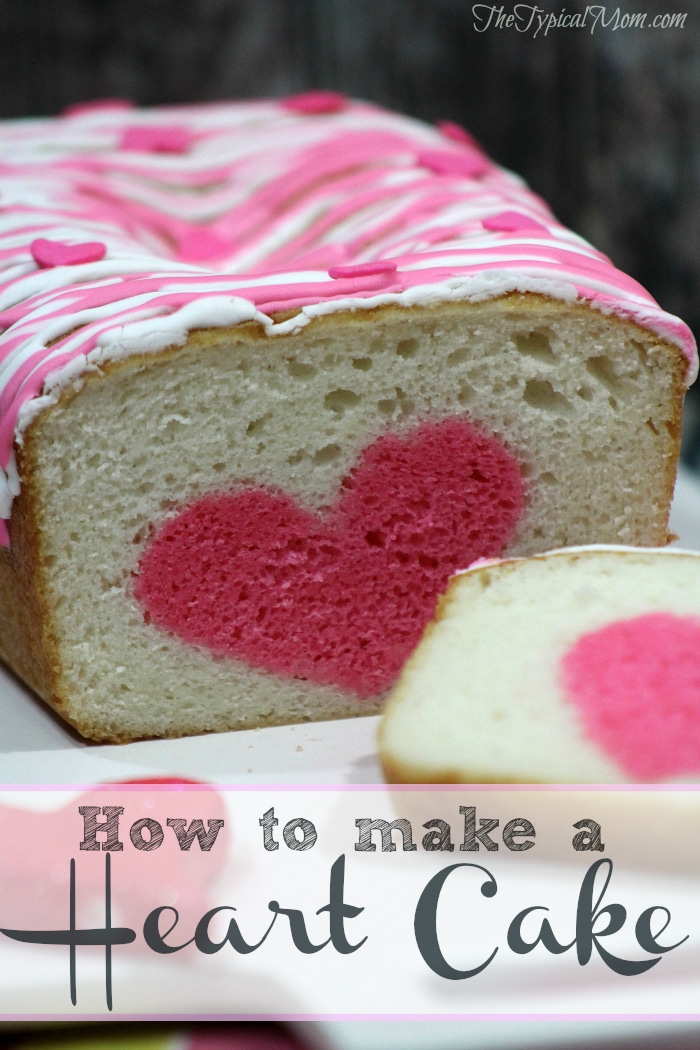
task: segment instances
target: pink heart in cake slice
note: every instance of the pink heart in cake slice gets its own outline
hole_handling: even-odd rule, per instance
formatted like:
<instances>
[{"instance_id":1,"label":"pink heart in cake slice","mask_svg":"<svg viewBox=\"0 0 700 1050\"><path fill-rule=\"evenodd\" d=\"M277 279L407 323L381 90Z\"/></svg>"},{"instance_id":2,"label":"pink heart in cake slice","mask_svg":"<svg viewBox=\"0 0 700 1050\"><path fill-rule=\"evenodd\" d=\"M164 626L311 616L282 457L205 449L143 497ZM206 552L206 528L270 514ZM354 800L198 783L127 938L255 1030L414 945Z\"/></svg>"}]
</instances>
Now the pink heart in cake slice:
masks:
<instances>
[{"instance_id":1,"label":"pink heart in cake slice","mask_svg":"<svg viewBox=\"0 0 700 1050\"><path fill-rule=\"evenodd\" d=\"M207 495L184 508L158 529L140 559L134 590L150 621L184 641L280 675L348 689L362 697L376 696L390 686L419 639L451 574L481 557L498 556L509 541L524 504L524 486L518 461L497 439L462 419L423 423L407 431L386 434L367 447L342 482L334 505L321 511L304 508L287 494L246 486Z\"/></svg>"},{"instance_id":2,"label":"pink heart in cake slice","mask_svg":"<svg viewBox=\"0 0 700 1050\"><path fill-rule=\"evenodd\" d=\"M567 696L576 706L590 737L632 776L645 780L666 778L697 771L700 760L700 722L698 715L700 692L700 617L654 612L628 619L617 620L581 636L562 659L562 679Z\"/></svg>"}]
</instances>

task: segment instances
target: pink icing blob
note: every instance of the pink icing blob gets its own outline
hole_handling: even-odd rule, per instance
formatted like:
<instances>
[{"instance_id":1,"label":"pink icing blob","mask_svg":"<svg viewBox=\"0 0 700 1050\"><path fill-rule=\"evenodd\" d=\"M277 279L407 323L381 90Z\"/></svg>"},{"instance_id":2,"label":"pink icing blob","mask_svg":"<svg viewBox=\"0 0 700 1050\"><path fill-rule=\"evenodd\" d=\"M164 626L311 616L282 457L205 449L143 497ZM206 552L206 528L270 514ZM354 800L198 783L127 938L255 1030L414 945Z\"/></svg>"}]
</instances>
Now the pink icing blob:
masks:
<instances>
[{"instance_id":1,"label":"pink icing blob","mask_svg":"<svg viewBox=\"0 0 700 1050\"><path fill-rule=\"evenodd\" d=\"M479 557L499 555L509 539L523 507L524 487L517 461L493 436L483 433L464 419L452 419L382 436L364 451L354 469L343 479L336 503L321 513L304 508L287 495L244 486L227 493L206 495L163 524L141 557L134 591L151 621L185 640L281 675L341 686L366 698L386 690L417 643L451 574Z\"/></svg>"},{"instance_id":2,"label":"pink icing blob","mask_svg":"<svg viewBox=\"0 0 700 1050\"><path fill-rule=\"evenodd\" d=\"M478 150L482 148L477 140L463 127L455 122L447 121L440 121L437 125L439 131L447 138L453 141L462 143Z\"/></svg>"},{"instance_id":3,"label":"pink icing blob","mask_svg":"<svg viewBox=\"0 0 700 1050\"><path fill-rule=\"evenodd\" d=\"M328 91L316 90L289 96L281 101L282 107L293 112L308 115L319 115L339 112L347 107L348 101L344 94Z\"/></svg>"},{"instance_id":4,"label":"pink icing blob","mask_svg":"<svg viewBox=\"0 0 700 1050\"><path fill-rule=\"evenodd\" d=\"M166 153L183 153L189 149L193 141L193 135L187 127L182 125L154 125L150 126L134 125L124 129L120 145L121 149L129 151L159 152Z\"/></svg>"},{"instance_id":5,"label":"pink icing blob","mask_svg":"<svg viewBox=\"0 0 700 1050\"><path fill-rule=\"evenodd\" d=\"M568 697L576 706L591 738L632 776L642 780L662 779L700 771L700 618L658 612L612 623L582 636L564 656L561 666L563 684Z\"/></svg>"},{"instance_id":6,"label":"pink icing blob","mask_svg":"<svg viewBox=\"0 0 700 1050\"><path fill-rule=\"evenodd\" d=\"M538 233L548 236L550 232L545 225L522 213L513 211L506 211L482 219L482 226L487 230L497 232L526 232Z\"/></svg>"},{"instance_id":7,"label":"pink icing blob","mask_svg":"<svg viewBox=\"0 0 700 1050\"><path fill-rule=\"evenodd\" d=\"M417 163L435 174L449 176L472 178L478 178L488 173L491 167L490 163L484 155L476 152L457 152L450 150L429 149L420 151L417 155Z\"/></svg>"},{"instance_id":8,"label":"pink icing blob","mask_svg":"<svg viewBox=\"0 0 700 1050\"><path fill-rule=\"evenodd\" d=\"M30 246L31 255L40 267L47 268L65 265L76 265L96 262L104 258L106 251L106 245L100 242L88 242L77 244L71 244L39 238L34 240Z\"/></svg>"},{"instance_id":9,"label":"pink icing blob","mask_svg":"<svg viewBox=\"0 0 700 1050\"><path fill-rule=\"evenodd\" d=\"M65 117L73 117L85 114L129 111L135 108L134 102L128 99L120 98L105 98L103 99L90 100L73 104L65 108L61 115Z\"/></svg>"}]
</instances>

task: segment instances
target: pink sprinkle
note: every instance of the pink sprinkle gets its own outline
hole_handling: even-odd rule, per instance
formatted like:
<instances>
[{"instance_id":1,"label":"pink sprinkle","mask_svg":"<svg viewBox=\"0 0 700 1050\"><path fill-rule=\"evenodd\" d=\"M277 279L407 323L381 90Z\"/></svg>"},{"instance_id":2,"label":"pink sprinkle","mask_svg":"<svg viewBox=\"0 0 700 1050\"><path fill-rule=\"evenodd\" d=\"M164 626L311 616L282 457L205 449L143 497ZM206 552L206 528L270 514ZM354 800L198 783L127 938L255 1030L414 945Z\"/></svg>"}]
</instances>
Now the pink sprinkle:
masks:
<instances>
[{"instance_id":1,"label":"pink sprinkle","mask_svg":"<svg viewBox=\"0 0 700 1050\"><path fill-rule=\"evenodd\" d=\"M179 240L177 258L181 261L197 263L209 261L213 259L220 258L231 252L232 246L230 242L222 238L213 231L203 227L199 228L190 228Z\"/></svg>"},{"instance_id":2,"label":"pink sprinkle","mask_svg":"<svg viewBox=\"0 0 700 1050\"><path fill-rule=\"evenodd\" d=\"M335 92L317 90L293 95L281 100L281 104L286 110L306 115L318 115L336 113L346 108L348 104L347 98L343 94Z\"/></svg>"},{"instance_id":3,"label":"pink sprinkle","mask_svg":"<svg viewBox=\"0 0 700 1050\"><path fill-rule=\"evenodd\" d=\"M437 124L438 130L447 138L452 140L472 147L472 148L480 150L481 146L473 136L464 128L460 125L456 123L448 121L442 121Z\"/></svg>"},{"instance_id":4,"label":"pink sprinkle","mask_svg":"<svg viewBox=\"0 0 700 1050\"><path fill-rule=\"evenodd\" d=\"M123 150L132 151L172 153L183 153L189 149L193 141L193 135L187 127L179 125L136 126L126 127L123 133L120 145Z\"/></svg>"},{"instance_id":5,"label":"pink sprinkle","mask_svg":"<svg viewBox=\"0 0 700 1050\"><path fill-rule=\"evenodd\" d=\"M514 211L505 211L486 218L482 221L482 225L486 230L501 232L525 232L529 231L548 234L549 230L545 225L525 214Z\"/></svg>"},{"instance_id":6,"label":"pink sprinkle","mask_svg":"<svg viewBox=\"0 0 700 1050\"><path fill-rule=\"evenodd\" d=\"M333 279L352 278L376 275L396 272L397 268L397 263L391 260L377 260L359 264L334 266L328 269L329 276Z\"/></svg>"},{"instance_id":7,"label":"pink sprinkle","mask_svg":"<svg viewBox=\"0 0 700 1050\"><path fill-rule=\"evenodd\" d=\"M10 538L7 519L0 519L0 546L10 548Z\"/></svg>"},{"instance_id":8,"label":"pink sprinkle","mask_svg":"<svg viewBox=\"0 0 700 1050\"><path fill-rule=\"evenodd\" d=\"M457 152L450 150L424 150L417 154L416 159L418 164L439 175L473 178L477 178L488 173L492 167L484 155L468 152Z\"/></svg>"},{"instance_id":9,"label":"pink sprinkle","mask_svg":"<svg viewBox=\"0 0 700 1050\"><path fill-rule=\"evenodd\" d=\"M96 262L104 258L107 250L106 245L101 242L88 242L76 244L69 244L62 242L45 239L36 239L31 244L30 248L33 258L40 267L45 268L67 265L76 265Z\"/></svg>"},{"instance_id":10,"label":"pink sprinkle","mask_svg":"<svg viewBox=\"0 0 700 1050\"><path fill-rule=\"evenodd\" d=\"M111 98L80 102L69 106L64 109L62 115L68 117L94 112L127 111L134 108L134 103L128 99L118 98Z\"/></svg>"}]
</instances>

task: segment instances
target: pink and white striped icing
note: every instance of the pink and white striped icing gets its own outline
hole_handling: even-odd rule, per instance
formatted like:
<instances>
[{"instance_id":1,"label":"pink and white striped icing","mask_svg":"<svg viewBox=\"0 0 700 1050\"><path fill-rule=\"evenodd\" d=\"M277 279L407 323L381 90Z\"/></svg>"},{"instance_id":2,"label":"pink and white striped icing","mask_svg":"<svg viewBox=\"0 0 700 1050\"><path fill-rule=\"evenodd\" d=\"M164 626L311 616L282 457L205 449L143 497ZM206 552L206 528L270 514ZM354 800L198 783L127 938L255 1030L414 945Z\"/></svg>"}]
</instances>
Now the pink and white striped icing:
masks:
<instances>
[{"instance_id":1,"label":"pink and white striped icing","mask_svg":"<svg viewBox=\"0 0 700 1050\"><path fill-rule=\"evenodd\" d=\"M679 319L663 312L645 290L579 237L562 227L517 177L492 164L468 135L452 123L432 127L329 92L317 92L282 100L136 110L119 100L74 108L62 118L6 122L0 130L0 543L9 543L6 522L19 486L14 450L30 420L57 399L61 389L107 361L184 342L189 330L257 320L271 336L296 331L320 314L392 303L408 306L453 300L485 300L515 291L539 293L570 301L585 299L598 309L625 317L677 344L688 358L688 382L697 374L693 335Z\"/></svg>"}]
</instances>

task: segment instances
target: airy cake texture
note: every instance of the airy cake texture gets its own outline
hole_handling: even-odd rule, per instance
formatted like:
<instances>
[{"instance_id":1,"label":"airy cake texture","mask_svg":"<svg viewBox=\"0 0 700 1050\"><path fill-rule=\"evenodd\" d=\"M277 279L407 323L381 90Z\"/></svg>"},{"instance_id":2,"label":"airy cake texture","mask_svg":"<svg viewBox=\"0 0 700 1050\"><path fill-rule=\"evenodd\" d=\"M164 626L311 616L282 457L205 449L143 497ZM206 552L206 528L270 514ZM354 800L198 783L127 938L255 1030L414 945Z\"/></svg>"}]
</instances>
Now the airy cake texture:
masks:
<instances>
[{"instance_id":1,"label":"airy cake texture","mask_svg":"<svg viewBox=\"0 0 700 1050\"><path fill-rule=\"evenodd\" d=\"M527 559L486 561L455 577L390 697L380 729L380 753L388 781L395 782L491 782L625 783L697 780L700 767L700 553L600 546L554 551Z\"/></svg>"},{"instance_id":2,"label":"airy cake texture","mask_svg":"<svg viewBox=\"0 0 700 1050\"><path fill-rule=\"evenodd\" d=\"M587 244L563 228L518 180L491 163L465 133L451 124L435 129L335 95L316 93L289 100L140 112L110 103L50 121L10 123L0 133L4 179L0 237L5 269L0 299L0 513L8 529L0 553L0 655L86 737L115 741L372 713L378 710L453 573L481 557L530 554L551 546L589 542L664 544L676 467L683 391L696 366L690 332Z\"/></svg>"}]
</instances>

